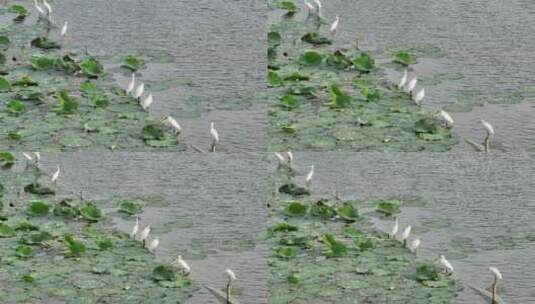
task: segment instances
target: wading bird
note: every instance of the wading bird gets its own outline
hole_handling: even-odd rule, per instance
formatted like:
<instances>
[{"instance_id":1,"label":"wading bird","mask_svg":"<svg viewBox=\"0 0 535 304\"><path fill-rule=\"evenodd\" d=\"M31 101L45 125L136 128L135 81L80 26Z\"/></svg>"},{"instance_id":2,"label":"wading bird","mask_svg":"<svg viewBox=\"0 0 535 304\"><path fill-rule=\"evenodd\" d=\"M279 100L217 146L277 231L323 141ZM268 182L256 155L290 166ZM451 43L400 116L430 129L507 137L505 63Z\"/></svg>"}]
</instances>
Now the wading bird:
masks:
<instances>
[{"instance_id":1,"label":"wading bird","mask_svg":"<svg viewBox=\"0 0 535 304\"><path fill-rule=\"evenodd\" d=\"M212 137L212 142L211 151L214 152L216 151L216 147L219 142L219 134L217 130L215 128L215 123L213 122L211 122L210 127L210 133Z\"/></svg>"},{"instance_id":2,"label":"wading bird","mask_svg":"<svg viewBox=\"0 0 535 304\"><path fill-rule=\"evenodd\" d=\"M340 19L338 15L337 15L329 30L331 35L335 35L338 27L339 25L339 23Z\"/></svg>"},{"instance_id":3,"label":"wading bird","mask_svg":"<svg viewBox=\"0 0 535 304\"><path fill-rule=\"evenodd\" d=\"M494 137L495 132L493 126L488 122L484 120L480 120L483 125L486 131L486 136L484 139L484 144L485 152L489 152L490 150L490 140L493 135Z\"/></svg>"},{"instance_id":4,"label":"wading bird","mask_svg":"<svg viewBox=\"0 0 535 304\"><path fill-rule=\"evenodd\" d=\"M410 80L407 84L406 88L406 92L412 95L412 93L416 86L418 80L416 76Z\"/></svg>"},{"instance_id":5,"label":"wading bird","mask_svg":"<svg viewBox=\"0 0 535 304\"><path fill-rule=\"evenodd\" d=\"M133 92L135 87L135 82L136 80L135 73L132 73L131 80L127 88L126 93L129 94Z\"/></svg>"},{"instance_id":6,"label":"wading bird","mask_svg":"<svg viewBox=\"0 0 535 304\"><path fill-rule=\"evenodd\" d=\"M52 17L52 13L53 11L52 7L48 2L47 0L43 0L43 5L45 6L47 13L48 21L51 23L53 23Z\"/></svg>"},{"instance_id":7,"label":"wading bird","mask_svg":"<svg viewBox=\"0 0 535 304\"><path fill-rule=\"evenodd\" d=\"M142 84L138 85L135 91L134 98L139 100L142 95L143 95L144 91L144 83L140 83Z\"/></svg>"},{"instance_id":8,"label":"wading bird","mask_svg":"<svg viewBox=\"0 0 535 304\"><path fill-rule=\"evenodd\" d=\"M321 4L320 0L314 0L314 1L316 5L318 18L319 17L321 16L322 2Z\"/></svg>"},{"instance_id":9,"label":"wading bird","mask_svg":"<svg viewBox=\"0 0 535 304\"><path fill-rule=\"evenodd\" d=\"M446 274L450 275L453 273L454 269L450 262L446 259L444 255L440 255L440 263L444 268Z\"/></svg>"},{"instance_id":10,"label":"wading bird","mask_svg":"<svg viewBox=\"0 0 535 304\"><path fill-rule=\"evenodd\" d=\"M411 225L408 225L404 230L402 233L402 237L401 239L403 243L404 246L408 245L407 244L407 240L409 237L412 229Z\"/></svg>"},{"instance_id":11,"label":"wading bird","mask_svg":"<svg viewBox=\"0 0 535 304\"><path fill-rule=\"evenodd\" d=\"M440 116L444 122L444 126L447 128L449 128L453 127L454 121L450 114L447 112L443 110L440 111Z\"/></svg>"},{"instance_id":12,"label":"wading bird","mask_svg":"<svg viewBox=\"0 0 535 304\"><path fill-rule=\"evenodd\" d=\"M291 151L287 151L286 153L288 160L288 164L291 166L294 160L293 153Z\"/></svg>"},{"instance_id":13,"label":"wading bird","mask_svg":"<svg viewBox=\"0 0 535 304\"><path fill-rule=\"evenodd\" d=\"M494 277L494 281L491 288L492 292L492 302L490 303L494 304L497 303L497 286L498 280L503 280L503 277L500 271L495 267L489 267L489 270L493 273Z\"/></svg>"},{"instance_id":14,"label":"wading bird","mask_svg":"<svg viewBox=\"0 0 535 304\"><path fill-rule=\"evenodd\" d=\"M414 252L416 252L417 248L419 247L421 243L421 239L419 237L415 239L409 244L409 249Z\"/></svg>"},{"instance_id":15,"label":"wading bird","mask_svg":"<svg viewBox=\"0 0 535 304\"><path fill-rule=\"evenodd\" d=\"M57 167L56 171L52 174L51 178L51 182L54 183L58 180L60 173L60 167L58 164Z\"/></svg>"},{"instance_id":16,"label":"wading bird","mask_svg":"<svg viewBox=\"0 0 535 304\"><path fill-rule=\"evenodd\" d=\"M141 105L144 111L148 111L149 109L149 108L153 102L153 96L151 92L146 98L141 101Z\"/></svg>"},{"instance_id":17,"label":"wading bird","mask_svg":"<svg viewBox=\"0 0 535 304\"><path fill-rule=\"evenodd\" d=\"M68 21L65 21L63 26L61 30L61 35L64 39L66 37L68 29Z\"/></svg>"},{"instance_id":18,"label":"wading bird","mask_svg":"<svg viewBox=\"0 0 535 304\"><path fill-rule=\"evenodd\" d=\"M421 101L424 99L425 95L425 90L426 89L422 88L413 96L413 99L416 104L420 106L421 105Z\"/></svg>"},{"instance_id":19,"label":"wading bird","mask_svg":"<svg viewBox=\"0 0 535 304\"><path fill-rule=\"evenodd\" d=\"M41 17L45 15L45 10L39 5L38 0L34 0L34 5L39 14L39 17Z\"/></svg>"},{"instance_id":20,"label":"wading bird","mask_svg":"<svg viewBox=\"0 0 535 304\"><path fill-rule=\"evenodd\" d=\"M391 230L391 237L394 238L395 238L399 230L399 219L397 218L396 217L395 222Z\"/></svg>"},{"instance_id":21,"label":"wading bird","mask_svg":"<svg viewBox=\"0 0 535 304\"><path fill-rule=\"evenodd\" d=\"M224 272L228 280L226 288L227 304L230 304L231 302L231 288L232 282L236 280L237 278L234 272L229 268L227 268Z\"/></svg>"},{"instance_id":22,"label":"wading bird","mask_svg":"<svg viewBox=\"0 0 535 304\"><path fill-rule=\"evenodd\" d=\"M310 188L310 185L314 176L314 166L313 164L310 168L310 170L306 177L305 181L308 188L309 186Z\"/></svg>"},{"instance_id":23,"label":"wading bird","mask_svg":"<svg viewBox=\"0 0 535 304\"><path fill-rule=\"evenodd\" d=\"M177 268L182 272L180 273L184 276L188 276L191 272L191 269L189 265L183 260L181 255L179 255L176 260L172 262L172 266L176 267Z\"/></svg>"},{"instance_id":24,"label":"wading bird","mask_svg":"<svg viewBox=\"0 0 535 304\"><path fill-rule=\"evenodd\" d=\"M398 89L401 89L406 85L408 77L408 73L406 69L405 69L401 78L398 84Z\"/></svg>"},{"instance_id":25,"label":"wading bird","mask_svg":"<svg viewBox=\"0 0 535 304\"><path fill-rule=\"evenodd\" d=\"M146 247L149 251L149 252L154 253L155 249L158 247L159 243L160 242L158 238L155 238L150 241Z\"/></svg>"},{"instance_id":26,"label":"wading bird","mask_svg":"<svg viewBox=\"0 0 535 304\"><path fill-rule=\"evenodd\" d=\"M278 152L275 152L275 156L277 157L279 166L285 165L283 164L287 161L286 160L282 154Z\"/></svg>"},{"instance_id":27,"label":"wading bird","mask_svg":"<svg viewBox=\"0 0 535 304\"><path fill-rule=\"evenodd\" d=\"M130 238L134 238L138 232L139 230L139 217L136 217L136 222L132 229L130 234Z\"/></svg>"},{"instance_id":28,"label":"wading bird","mask_svg":"<svg viewBox=\"0 0 535 304\"><path fill-rule=\"evenodd\" d=\"M309 14L313 13L315 9L314 5L313 5L309 2L306 0L304 0L305 10L306 8L307 14Z\"/></svg>"},{"instance_id":29,"label":"wading bird","mask_svg":"<svg viewBox=\"0 0 535 304\"><path fill-rule=\"evenodd\" d=\"M146 241L150 233L151 229L150 225L147 225L141 232L138 237L138 239L141 243L142 241L143 246L145 246Z\"/></svg>"},{"instance_id":30,"label":"wading bird","mask_svg":"<svg viewBox=\"0 0 535 304\"><path fill-rule=\"evenodd\" d=\"M180 125L173 117L169 116L167 116L166 121L173 129L174 134L177 135L181 133L182 129Z\"/></svg>"}]
</instances>

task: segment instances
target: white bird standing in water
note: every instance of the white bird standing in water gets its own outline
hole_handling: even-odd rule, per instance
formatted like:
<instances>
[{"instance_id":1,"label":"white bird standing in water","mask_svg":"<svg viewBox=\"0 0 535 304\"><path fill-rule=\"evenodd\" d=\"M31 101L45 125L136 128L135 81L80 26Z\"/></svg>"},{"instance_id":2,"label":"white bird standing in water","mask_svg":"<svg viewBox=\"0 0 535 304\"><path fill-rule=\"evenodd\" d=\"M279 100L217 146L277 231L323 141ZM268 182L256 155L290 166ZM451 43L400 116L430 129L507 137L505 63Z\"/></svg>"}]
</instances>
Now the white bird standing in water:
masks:
<instances>
[{"instance_id":1,"label":"white bird standing in water","mask_svg":"<svg viewBox=\"0 0 535 304\"><path fill-rule=\"evenodd\" d=\"M135 73L132 73L131 80L127 88L126 93L129 94L133 92L135 87L135 82L136 80Z\"/></svg>"},{"instance_id":2,"label":"white bird standing in water","mask_svg":"<svg viewBox=\"0 0 535 304\"><path fill-rule=\"evenodd\" d=\"M291 165L292 164L294 160L293 153L291 151L287 151L286 153L288 158L288 163Z\"/></svg>"},{"instance_id":3,"label":"white bird standing in water","mask_svg":"<svg viewBox=\"0 0 535 304\"><path fill-rule=\"evenodd\" d=\"M40 163L41 157L40 152L33 152L35 156L35 158L34 162L37 167Z\"/></svg>"},{"instance_id":4,"label":"white bird standing in water","mask_svg":"<svg viewBox=\"0 0 535 304\"><path fill-rule=\"evenodd\" d=\"M230 294L231 296L231 288L232 282L236 280L237 278L234 272L229 268L227 268L224 272L228 280L227 284L226 293L227 299L227 303L231 303Z\"/></svg>"},{"instance_id":5,"label":"white bird standing in water","mask_svg":"<svg viewBox=\"0 0 535 304\"><path fill-rule=\"evenodd\" d=\"M130 234L130 238L134 238L138 232L139 230L139 217L136 217L136 222L132 229Z\"/></svg>"},{"instance_id":6,"label":"white bird standing in water","mask_svg":"<svg viewBox=\"0 0 535 304\"><path fill-rule=\"evenodd\" d=\"M409 249L414 252L416 252L417 248L419 247L421 243L421 239L419 237L415 239L409 244Z\"/></svg>"},{"instance_id":7,"label":"white bird standing in water","mask_svg":"<svg viewBox=\"0 0 535 304\"><path fill-rule=\"evenodd\" d=\"M65 21L63 26L61 30L61 35L64 39L66 37L68 29L68 21Z\"/></svg>"},{"instance_id":8,"label":"white bird standing in water","mask_svg":"<svg viewBox=\"0 0 535 304\"><path fill-rule=\"evenodd\" d=\"M169 125L173 128L173 132L177 135L181 133L182 129L179 123L172 117L171 116L167 116L166 120Z\"/></svg>"},{"instance_id":9,"label":"white bird standing in water","mask_svg":"<svg viewBox=\"0 0 535 304\"><path fill-rule=\"evenodd\" d=\"M503 280L503 277L500 271L495 267L489 267L489 271L491 271L493 273L495 280Z\"/></svg>"},{"instance_id":10,"label":"white bird standing in water","mask_svg":"<svg viewBox=\"0 0 535 304\"><path fill-rule=\"evenodd\" d=\"M274 153L276 157L278 160L279 166L282 166L286 161L286 160L282 154L278 152L276 152Z\"/></svg>"},{"instance_id":11,"label":"white bird standing in water","mask_svg":"<svg viewBox=\"0 0 535 304\"><path fill-rule=\"evenodd\" d=\"M38 0L34 0L34 5L40 16L40 17L45 15L45 10L39 5Z\"/></svg>"},{"instance_id":12,"label":"white bird standing in water","mask_svg":"<svg viewBox=\"0 0 535 304\"><path fill-rule=\"evenodd\" d=\"M219 134L217 130L215 128L215 123L213 122L211 122L210 127L210 133L212 137L212 142L211 151L214 152L216 151L216 147L219 142Z\"/></svg>"},{"instance_id":13,"label":"white bird standing in water","mask_svg":"<svg viewBox=\"0 0 535 304\"><path fill-rule=\"evenodd\" d=\"M402 233L402 237L401 239L403 243L403 245L406 245L407 240L409 237L412 229L411 225L408 225L404 230Z\"/></svg>"},{"instance_id":14,"label":"white bird standing in water","mask_svg":"<svg viewBox=\"0 0 535 304\"><path fill-rule=\"evenodd\" d=\"M391 233L391 237L394 238L395 238L399 230L399 219L397 218L396 217L395 222L392 228Z\"/></svg>"},{"instance_id":15,"label":"white bird standing in water","mask_svg":"<svg viewBox=\"0 0 535 304\"><path fill-rule=\"evenodd\" d=\"M141 232L138 237L138 240L143 243L144 246L146 241L150 233L151 229L150 225L147 225Z\"/></svg>"},{"instance_id":16,"label":"white bird standing in water","mask_svg":"<svg viewBox=\"0 0 535 304\"><path fill-rule=\"evenodd\" d=\"M33 158L28 154L26 152L22 152L23 156L30 162L33 162Z\"/></svg>"},{"instance_id":17,"label":"white bird standing in water","mask_svg":"<svg viewBox=\"0 0 535 304\"><path fill-rule=\"evenodd\" d=\"M484 120L480 120L483 125L486 131L486 136L484 139L484 144L485 152L489 152L490 150L490 140L493 135L494 137L495 132L493 126L488 122Z\"/></svg>"},{"instance_id":18,"label":"white bird standing in water","mask_svg":"<svg viewBox=\"0 0 535 304\"><path fill-rule=\"evenodd\" d=\"M153 102L153 96L151 92L146 98L141 101L141 105L144 111L148 111L149 108Z\"/></svg>"},{"instance_id":19,"label":"white bird standing in water","mask_svg":"<svg viewBox=\"0 0 535 304\"><path fill-rule=\"evenodd\" d=\"M321 16L322 2L321 4L320 0L314 0L315 3L317 8L317 13L318 17L322 17Z\"/></svg>"},{"instance_id":20,"label":"white bird standing in water","mask_svg":"<svg viewBox=\"0 0 535 304\"><path fill-rule=\"evenodd\" d=\"M498 303L496 302L497 296L497 286L498 280L503 280L503 277L500 271L495 267L489 267L489 270L493 273L494 277L494 279L493 283L491 287L492 295L492 302L490 303Z\"/></svg>"},{"instance_id":21,"label":"white bird standing in water","mask_svg":"<svg viewBox=\"0 0 535 304\"><path fill-rule=\"evenodd\" d=\"M413 98L414 102L418 105L421 105L421 101L424 99L425 95L425 90L426 89L422 88L415 94Z\"/></svg>"},{"instance_id":22,"label":"white bird standing in water","mask_svg":"<svg viewBox=\"0 0 535 304\"><path fill-rule=\"evenodd\" d=\"M340 19L338 15L337 15L334 22L332 23L329 32L330 30L331 35L335 35L338 27L339 25L339 23Z\"/></svg>"},{"instance_id":23,"label":"white bird standing in water","mask_svg":"<svg viewBox=\"0 0 535 304\"><path fill-rule=\"evenodd\" d=\"M450 262L446 259L444 255L440 255L440 263L443 267L444 266L446 274L452 274L454 270L454 269Z\"/></svg>"},{"instance_id":24,"label":"white bird standing in water","mask_svg":"<svg viewBox=\"0 0 535 304\"><path fill-rule=\"evenodd\" d=\"M398 85L398 88L401 89L406 85L408 77L408 73L406 69L405 69Z\"/></svg>"},{"instance_id":25,"label":"white bird standing in water","mask_svg":"<svg viewBox=\"0 0 535 304\"><path fill-rule=\"evenodd\" d=\"M304 0L304 2L305 8L308 14L311 14L315 9L315 8L311 3L306 0Z\"/></svg>"},{"instance_id":26,"label":"white bird standing in water","mask_svg":"<svg viewBox=\"0 0 535 304\"><path fill-rule=\"evenodd\" d=\"M311 182L314 176L314 166L313 164L310 168L310 170L306 177L305 181L308 188L309 187L310 187Z\"/></svg>"},{"instance_id":27,"label":"white bird standing in water","mask_svg":"<svg viewBox=\"0 0 535 304\"><path fill-rule=\"evenodd\" d=\"M54 183L58 180L60 173L61 169L60 171L60 167L58 164L56 171L52 174L51 178L51 182Z\"/></svg>"},{"instance_id":28,"label":"white bird standing in water","mask_svg":"<svg viewBox=\"0 0 535 304\"><path fill-rule=\"evenodd\" d=\"M182 275L187 276L191 273L191 269L189 265L183 260L181 255L179 255L176 260L172 262L172 265L180 269L182 273Z\"/></svg>"},{"instance_id":29,"label":"white bird standing in water","mask_svg":"<svg viewBox=\"0 0 535 304\"><path fill-rule=\"evenodd\" d=\"M140 83L142 84L138 85L135 91L134 96L135 99L139 99L143 94L144 92L144 83Z\"/></svg>"},{"instance_id":30,"label":"white bird standing in water","mask_svg":"<svg viewBox=\"0 0 535 304\"><path fill-rule=\"evenodd\" d=\"M415 77L411 79L408 83L406 87L406 92L412 94L412 93L416 86L418 80L416 76Z\"/></svg>"},{"instance_id":31,"label":"white bird standing in water","mask_svg":"<svg viewBox=\"0 0 535 304\"><path fill-rule=\"evenodd\" d=\"M454 121L450 114L447 112L443 110L441 110L440 113L440 115L444 122L446 128L450 128L453 127Z\"/></svg>"},{"instance_id":32,"label":"white bird standing in water","mask_svg":"<svg viewBox=\"0 0 535 304\"><path fill-rule=\"evenodd\" d=\"M47 11L47 14L48 20L51 24L52 22L52 14L53 10L51 6L48 2L47 0L43 0L43 4L45 7Z\"/></svg>"},{"instance_id":33,"label":"white bird standing in water","mask_svg":"<svg viewBox=\"0 0 535 304\"><path fill-rule=\"evenodd\" d=\"M158 238L155 238L150 241L146 247L149 251L149 252L154 253L155 249L158 247L159 243L160 242Z\"/></svg>"}]
</instances>

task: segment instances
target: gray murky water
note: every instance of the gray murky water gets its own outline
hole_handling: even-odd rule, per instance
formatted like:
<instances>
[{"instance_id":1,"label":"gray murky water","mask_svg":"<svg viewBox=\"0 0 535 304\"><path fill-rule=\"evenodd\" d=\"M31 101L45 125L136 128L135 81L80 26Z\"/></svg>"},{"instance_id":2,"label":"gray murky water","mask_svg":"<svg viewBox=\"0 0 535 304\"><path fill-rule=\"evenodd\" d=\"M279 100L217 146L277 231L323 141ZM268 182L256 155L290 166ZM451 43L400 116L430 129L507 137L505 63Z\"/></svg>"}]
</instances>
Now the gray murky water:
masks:
<instances>
[{"instance_id":1,"label":"gray murky water","mask_svg":"<svg viewBox=\"0 0 535 304\"><path fill-rule=\"evenodd\" d=\"M264 258L265 250L259 238L266 216L264 205L269 196L267 180L271 172L264 155L239 153L264 150L267 120L261 94L265 86L266 14L264 1L200 1L68 0L57 3L56 21L69 20L72 48L84 47L113 61L122 54L138 52L152 55L147 68L141 71L143 80L175 83L169 89L155 92L154 116L172 114L184 124L186 142L206 149L210 141L208 123L215 120L221 134L224 154L208 155L188 154L88 153L45 156L44 165L52 168L59 162L65 172L58 185L64 194L82 191L88 199L103 199L119 196L159 195L169 202L170 206L146 208L142 220L153 223L178 225L163 233L159 258L167 260L182 251L190 258L196 281L219 288L223 285L221 271L230 266L240 275L239 299L244 303L263 303L266 297L268 273ZM318 153L297 155L297 165L304 173L312 163L316 166L315 193L328 194L334 185L343 197L368 198L399 196L417 197L429 204L405 208L401 221L413 224L415 233L423 236L422 256L429 257L444 252L456 267L456 275L462 283L489 282L488 266L493 265L501 269L505 277L502 293L507 303L535 303L534 268L531 258L534 251L534 167L531 154L470 154L468 145L460 145L457 153L437 154ZM324 14L330 21L338 12L342 18L336 41L340 45L352 45L356 36L364 37L364 48L386 55L389 47L422 45L438 47L437 51L414 67L416 73L427 79L425 106L464 108L476 105L471 112L454 112L455 131L460 137L479 141L484 133L478 122L481 118L491 121L497 129L496 143L504 151L533 150L534 113L530 88L535 81L535 39L531 26L535 4L526 0L500 1L366 1L332 0L324 5ZM480 299L467 288L458 299L458 303L481 303ZM191 299L190 303L218 303L203 290ZM461 80L428 81L440 73L463 75ZM129 75L113 75L124 87ZM120 228L127 230L132 223L118 222ZM512 105L484 105L488 103L520 103ZM396 80L400 73L393 71L388 76Z\"/></svg>"}]
</instances>

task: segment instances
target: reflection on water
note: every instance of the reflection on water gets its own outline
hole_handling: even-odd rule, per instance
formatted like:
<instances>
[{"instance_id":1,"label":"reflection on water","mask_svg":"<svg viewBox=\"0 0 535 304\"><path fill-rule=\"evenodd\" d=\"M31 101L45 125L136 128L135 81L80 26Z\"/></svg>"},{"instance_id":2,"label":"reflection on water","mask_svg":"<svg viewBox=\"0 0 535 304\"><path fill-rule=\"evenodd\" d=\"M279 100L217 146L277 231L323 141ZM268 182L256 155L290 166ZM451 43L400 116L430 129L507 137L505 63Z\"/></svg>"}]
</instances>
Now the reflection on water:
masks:
<instances>
[{"instance_id":1,"label":"reflection on water","mask_svg":"<svg viewBox=\"0 0 535 304\"><path fill-rule=\"evenodd\" d=\"M401 225L413 224L413 234L422 236L423 241L419 253L428 258L434 258L441 253L445 254L457 270L456 275L463 284L489 284L491 277L488 267L495 265L501 269L505 277L502 293L507 303L535 303L532 288L528 287L535 279L535 266L530 261L535 245L535 224L532 211L535 206L535 182L533 178L534 166L533 158L525 154L423 154L415 153L393 154L365 153L356 154L346 153L298 153L296 163L303 179L310 165L315 165L316 177L312 186L316 193L329 194L334 186L343 198L376 198L405 197L409 201L416 200L427 204L411 203L400 216ZM478 303L482 300L467 288L458 299L457 303ZM381 228L390 230L391 223L379 223Z\"/></svg>"}]
</instances>

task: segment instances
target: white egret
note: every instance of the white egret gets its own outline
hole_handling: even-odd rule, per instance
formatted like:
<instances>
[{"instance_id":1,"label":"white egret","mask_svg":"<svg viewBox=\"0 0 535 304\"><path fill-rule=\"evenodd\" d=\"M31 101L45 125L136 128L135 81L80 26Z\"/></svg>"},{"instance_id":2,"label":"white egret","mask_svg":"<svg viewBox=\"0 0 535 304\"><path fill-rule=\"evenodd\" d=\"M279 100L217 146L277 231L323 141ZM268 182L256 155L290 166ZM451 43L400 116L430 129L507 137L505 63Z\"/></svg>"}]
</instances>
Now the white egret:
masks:
<instances>
[{"instance_id":1,"label":"white egret","mask_svg":"<svg viewBox=\"0 0 535 304\"><path fill-rule=\"evenodd\" d=\"M308 14L310 14L314 11L315 7L311 3L306 0L304 0L304 2L305 8Z\"/></svg>"},{"instance_id":2,"label":"white egret","mask_svg":"<svg viewBox=\"0 0 535 304\"><path fill-rule=\"evenodd\" d=\"M338 15L337 15L329 30L331 34L331 35L335 35L338 27L339 25L339 23L340 19Z\"/></svg>"},{"instance_id":3,"label":"white egret","mask_svg":"<svg viewBox=\"0 0 535 304\"><path fill-rule=\"evenodd\" d=\"M415 88L418 81L417 77L416 76L413 78L407 83L406 90L407 93L411 93L412 95L412 92Z\"/></svg>"},{"instance_id":4,"label":"white egret","mask_svg":"<svg viewBox=\"0 0 535 304\"><path fill-rule=\"evenodd\" d=\"M237 279L237 278L234 272L229 268L227 268L224 272L224 273L228 280L226 290L227 299L227 303L231 303L230 294L231 296L231 285L233 281Z\"/></svg>"},{"instance_id":5,"label":"white egret","mask_svg":"<svg viewBox=\"0 0 535 304\"><path fill-rule=\"evenodd\" d=\"M315 3L317 8L317 14L319 18L321 16L322 2L321 4L320 0L314 0Z\"/></svg>"},{"instance_id":6,"label":"white egret","mask_svg":"<svg viewBox=\"0 0 535 304\"><path fill-rule=\"evenodd\" d=\"M293 163L294 159L293 153L291 151L287 151L286 153L288 158L288 163L291 165Z\"/></svg>"},{"instance_id":7,"label":"white egret","mask_svg":"<svg viewBox=\"0 0 535 304\"><path fill-rule=\"evenodd\" d=\"M453 127L454 121L450 114L447 112L443 110L441 110L440 113L440 115L444 122L446 128L450 128Z\"/></svg>"},{"instance_id":8,"label":"white egret","mask_svg":"<svg viewBox=\"0 0 535 304\"><path fill-rule=\"evenodd\" d=\"M142 84L138 85L135 91L134 98L137 99L138 99L143 95L144 91L144 83L140 83Z\"/></svg>"},{"instance_id":9,"label":"white egret","mask_svg":"<svg viewBox=\"0 0 535 304\"><path fill-rule=\"evenodd\" d=\"M150 241L146 247L149 251L149 252L154 253L155 250L158 246L160 242L158 238L155 238Z\"/></svg>"},{"instance_id":10,"label":"white egret","mask_svg":"<svg viewBox=\"0 0 535 304\"><path fill-rule=\"evenodd\" d=\"M405 69L399 83L398 84L398 88L401 89L406 85L408 78L408 73L406 69Z\"/></svg>"},{"instance_id":11,"label":"white egret","mask_svg":"<svg viewBox=\"0 0 535 304\"><path fill-rule=\"evenodd\" d=\"M311 182L314 176L314 166L313 164L310 168L310 170L307 175L305 180L307 187L310 187Z\"/></svg>"},{"instance_id":12,"label":"white egret","mask_svg":"<svg viewBox=\"0 0 535 304\"><path fill-rule=\"evenodd\" d=\"M496 302L497 296L497 286L498 280L503 280L503 277L500 271L495 267L489 267L489 270L493 273L494 277L494 280L491 288L492 292L492 302L490 303L498 303Z\"/></svg>"},{"instance_id":13,"label":"white egret","mask_svg":"<svg viewBox=\"0 0 535 304\"><path fill-rule=\"evenodd\" d=\"M446 259L444 255L440 255L440 262L442 266L444 266L447 275L448 274L452 274L454 270L454 269L451 263Z\"/></svg>"},{"instance_id":14,"label":"white egret","mask_svg":"<svg viewBox=\"0 0 535 304\"><path fill-rule=\"evenodd\" d=\"M211 122L210 127L210 133L212 137L212 142L211 151L214 152L215 152L216 148L216 146L219 142L219 134L217 130L215 128L215 123L213 122Z\"/></svg>"},{"instance_id":15,"label":"white egret","mask_svg":"<svg viewBox=\"0 0 535 304\"><path fill-rule=\"evenodd\" d=\"M409 245L409 249L414 252L416 252L417 248L419 247L421 243L421 239L419 238L417 238L413 240Z\"/></svg>"},{"instance_id":16,"label":"white egret","mask_svg":"<svg viewBox=\"0 0 535 304\"><path fill-rule=\"evenodd\" d=\"M61 30L61 36L65 38L67 34L68 26L68 21L65 21L63 26Z\"/></svg>"},{"instance_id":17,"label":"white egret","mask_svg":"<svg viewBox=\"0 0 535 304\"><path fill-rule=\"evenodd\" d=\"M43 4L45 7L47 11L47 14L48 20L51 24L52 22L52 14L53 10L51 5L49 4L47 0L43 0Z\"/></svg>"},{"instance_id":18,"label":"white egret","mask_svg":"<svg viewBox=\"0 0 535 304\"><path fill-rule=\"evenodd\" d=\"M142 107L144 111L148 111L149 108L153 102L153 96L151 92L146 98L141 101L141 107Z\"/></svg>"},{"instance_id":19,"label":"white egret","mask_svg":"<svg viewBox=\"0 0 535 304\"><path fill-rule=\"evenodd\" d=\"M45 10L39 5L38 0L34 0L34 5L38 12L40 16L46 15L45 14Z\"/></svg>"},{"instance_id":20,"label":"white egret","mask_svg":"<svg viewBox=\"0 0 535 304\"><path fill-rule=\"evenodd\" d=\"M187 276L191 273L191 269L187 262L183 260L181 255L179 255L176 260L172 262L172 265L175 267L179 268L181 271L182 275Z\"/></svg>"},{"instance_id":21,"label":"white egret","mask_svg":"<svg viewBox=\"0 0 535 304\"><path fill-rule=\"evenodd\" d=\"M130 234L130 238L134 238L138 232L139 230L139 217L136 217L136 222L132 229Z\"/></svg>"},{"instance_id":22,"label":"white egret","mask_svg":"<svg viewBox=\"0 0 535 304\"><path fill-rule=\"evenodd\" d=\"M279 165L283 165L284 164L286 160L282 154L278 152L275 152L275 156L277 157L279 164Z\"/></svg>"},{"instance_id":23,"label":"white egret","mask_svg":"<svg viewBox=\"0 0 535 304\"><path fill-rule=\"evenodd\" d=\"M424 99L425 95L425 89L423 88L419 90L413 97L414 102L418 105L421 105L421 101Z\"/></svg>"},{"instance_id":24,"label":"white egret","mask_svg":"<svg viewBox=\"0 0 535 304\"><path fill-rule=\"evenodd\" d=\"M36 158L35 163L36 161L36 165L37 164L40 162L41 158L40 152L33 152Z\"/></svg>"},{"instance_id":25,"label":"white egret","mask_svg":"<svg viewBox=\"0 0 535 304\"><path fill-rule=\"evenodd\" d=\"M26 152L22 152L23 155L28 161L33 162L33 158L28 154Z\"/></svg>"},{"instance_id":26,"label":"white egret","mask_svg":"<svg viewBox=\"0 0 535 304\"><path fill-rule=\"evenodd\" d=\"M484 138L484 142L485 152L489 152L490 150L490 140L493 135L494 137L495 131L492 125L488 122L484 120L480 120L483 125L486 131L486 137Z\"/></svg>"},{"instance_id":27,"label":"white egret","mask_svg":"<svg viewBox=\"0 0 535 304\"><path fill-rule=\"evenodd\" d=\"M400 219L396 218L395 222L391 230L391 237L394 238L395 238L399 230L399 220Z\"/></svg>"},{"instance_id":28,"label":"white egret","mask_svg":"<svg viewBox=\"0 0 535 304\"><path fill-rule=\"evenodd\" d=\"M52 174L51 178L51 182L54 183L57 181L60 175L61 169L60 171L60 167L58 164L57 167L56 171Z\"/></svg>"},{"instance_id":29,"label":"white egret","mask_svg":"<svg viewBox=\"0 0 535 304\"><path fill-rule=\"evenodd\" d=\"M173 117L169 116L167 116L166 121L173 129L174 133L176 134L180 134L182 130L181 126L180 125Z\"/></svg>"},{"instance_id":30,"label":"white egret","mask_svg":"<svg viewBox=\"0 0 535 304\"><path fill-rule=\"evenodd\" d=\"M402 237L401 239L403 243L403 245L406 245L407 240L409 237L412 229L411 225L408 225L404 230L402 233Z\"/></svg>"},{"instance_id":31,"label":"white egret","mask_svg":"<svg viewBox=\"0 0 535 304\"><path fill-rule=\"evenodd\" d=\"M132 73L131 80L126 91L127 94L129 94L133 92L135 87L136 78L135 73Z\"/></svg>"},{"instance_id":32,"label":"white egret","mask_svg":"<svg viewBox=\"0 0 535 304\"><path fill-rule=\"evenodd\" d=\"M150 225L147 225L141 232L138 237L138 240L143 243L144 246L146 241L150 233L151 229Z\"/></svg>"}]
</instances>

